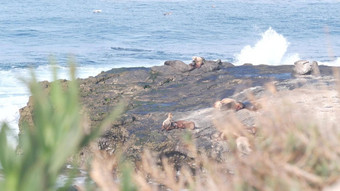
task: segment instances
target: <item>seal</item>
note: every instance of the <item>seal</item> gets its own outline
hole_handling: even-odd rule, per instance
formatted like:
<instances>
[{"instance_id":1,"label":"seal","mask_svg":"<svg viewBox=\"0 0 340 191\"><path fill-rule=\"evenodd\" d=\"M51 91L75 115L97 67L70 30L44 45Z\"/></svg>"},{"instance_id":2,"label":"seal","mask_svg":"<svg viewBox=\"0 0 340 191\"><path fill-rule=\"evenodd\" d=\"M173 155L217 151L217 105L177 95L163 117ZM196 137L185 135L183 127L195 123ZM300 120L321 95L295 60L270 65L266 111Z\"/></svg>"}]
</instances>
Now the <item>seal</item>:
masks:
<instances>
[{"instance_id":1,"label":"seal","mask_svg":"<svg viewBox=\"0 0 340 191\"><path fill-rule=\"evenodd\" d=\"M232 110L237 111L241 109L244 109L245 107L245 105L243 103L230 98L225 98L220 101L216 101L214 104L214 108L221 110Z\"/></svg>"},{"instance_id":2,"label":"seal","mask_svg":"<svg viewBox=\"0 0 340 191\"><path fill-rule=\"evenodd\" d=\"M172 119L173 117L172 113L168 113L168 115L167 119L163 121L162 126L162 131L165 130L169 130L174 126L172 125L173 123Z\"/></svg>"},{"instance_id":3,"label":"seal","mask_svg":"<svg viewBox=\"0 0 340 191\"><path fill-rule=\"evenodd\" d=\"M195 56L193 57L192 58L192 63L189 65L192 66L194 68L199 68L204 64L205 60L203 57L199 57Z\"/></svg>"},{"instance_id":4,"label":"seal","mask_svg":"<svg viewBox=\"0 0 340 191\"><path fill-rule=\"evenodd\" d=\"M311 61L304 60L301 60L294 62L294 66L293 73L295 76L309 75L316 76L320 76L320 72L318 64L316 61L311 62Z\"/></svg>"},{"instance_id":5,"label":"seal","mask_svg":"<svg viewBox=\"0 0 340 191\"><path fill-rule=\"evenodd\" d=\"M188 129L192 130L195 129L195 123L191 121L187 121L181 120L179 121L177 121L173 122L174 127L178 129Z\"/></svg>"}]
</instances>

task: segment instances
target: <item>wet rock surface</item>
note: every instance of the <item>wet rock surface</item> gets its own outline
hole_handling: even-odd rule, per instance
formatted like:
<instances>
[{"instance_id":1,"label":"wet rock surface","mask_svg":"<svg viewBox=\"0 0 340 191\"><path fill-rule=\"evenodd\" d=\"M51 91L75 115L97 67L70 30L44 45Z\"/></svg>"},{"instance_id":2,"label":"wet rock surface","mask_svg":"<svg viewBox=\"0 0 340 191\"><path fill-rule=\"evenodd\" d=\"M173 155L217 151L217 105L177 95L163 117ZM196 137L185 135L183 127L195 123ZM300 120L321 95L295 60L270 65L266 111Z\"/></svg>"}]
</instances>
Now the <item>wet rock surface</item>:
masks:
<instances>
[{"instance_id":1,"label":"wet rock surface","mask_svg":"<svg viewBox=\"0 0 340 191\"><path fill-rule=\"evenodd\" d=\"M311 86L333 86L334 79L328 76L332 75L332 67L320 66L320 74L327 77L296 78L292 76L293 66L268 66L264 65L256 66L249 65L237 66L218 60L216 61L206 61L201 68L192 69L182 61L168 61L162 66L114 69L86 79L79 79L81 101L89 117L91 127L98 126L107 115L113 110L117 103L123 100L127 103L127 110L120 119L111 125L97 141L98 148L112 153L126 145L126 155L133 160L138 160L141 152L145 149L157 152L161 156L166 156L179 164L183 162L188 163L192 157L185 146L184 137L190 135L196 144L198 149L210 156L219 159L220 154L229 151L227 142L219 140L216 136L217 131L213 119L219 116L225 117L229 111L219 111L218 115L213 107L214 103L218 100L229 97L242 102L247 102L249 93L258 99L266 92L265 85L271 81L275 86L277 91L282 91ZM173 113L174 121L183 120L195 122L195 129L191 130L183 129L174 129L170 131L162 131L161 127L169 112ZM244 109L233 113L247 126L253 126L258 112ZM20 110L20 125L24 121L31 122L32 105L30 101L27 106ZM43 83L47 89L48 84Z\"/></svg>"}]
</instances>

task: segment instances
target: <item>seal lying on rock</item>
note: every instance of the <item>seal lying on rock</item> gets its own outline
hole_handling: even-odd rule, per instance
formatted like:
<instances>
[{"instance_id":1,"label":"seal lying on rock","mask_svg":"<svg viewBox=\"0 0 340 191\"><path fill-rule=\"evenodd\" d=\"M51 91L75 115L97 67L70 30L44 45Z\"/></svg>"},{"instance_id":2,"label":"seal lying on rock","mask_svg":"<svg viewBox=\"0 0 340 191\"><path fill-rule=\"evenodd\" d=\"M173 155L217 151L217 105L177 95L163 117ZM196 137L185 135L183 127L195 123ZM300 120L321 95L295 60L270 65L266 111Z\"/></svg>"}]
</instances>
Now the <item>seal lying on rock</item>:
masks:
<instances>
[{"instance_id":1,"label":"seal lying on rock","mask_svg":"<svg viewBox=\"0 0 340 191\"><path fill-rule=\"evenodd\" d=\"M173 122L173 126L178 129L188 129L193 130L195 127L195 123L191 121L187 121L181 120L179 121L177 121Z\"/></svg>"},{"instance_id":2,"label":"seal lying on rock","mask_svg":"<svg viewBox=\"0 0 340 191\"><path fill-rule=\"evenodd\" d=\"M173 124L172 120L173 116L172 113L168 113L168 115L167 119L163 121L162 126L162 130L169 130L173 127L172 122Z\"/></svg>"},{"instance_id":3,"label":"seal lying on rock","mask_svg":"<svg viewBox=\"0 0 340 191\"><path fill-rule=\"evenodd\" d=\"M311 62L306 60L299 60L294 63L294 74L295 76L304 75L309 75L318 76L320 75L320 71L318 65L319 64L315 61Z\"/></svg>"},{"instance_id":4,"label":"seal lying on rock","mask_svg":"<svg viewBox=\"0 0 340 191\"><path fill-rule=\"evenodd\" d=\"M177 121L173 121L173 117L172 113L168 113L168 117L167 119L163 121L162 126L162 131L166 130L168 131L174 129L188 129L193 130L195 127L195 123L191 121L187 121L181 120Z\"/></svg>"},{"instance_id":5,"label":"seal lying on rock","mask_svg":"<svg viewBox=\"0 0 340 191\"><path fill-rule=\"evenodd\" d=\"M243 103L230 98L225 98L220 101L216 101L214 104L214 108L221 110L232 110L237 111L243 109L247 109L253 111L255 111L262 107L258 104L249 102L243 102Z\"/></svg>"},{"instance_id":6,"label":"seal lying on rock","mask_svg":"<svg viewBox=\"0 0 340 191\"><path fill-rule=\"evenodd\" d=\"M189 65L192 66L194 68L199 68L204 64L205 60L203 57L198 57L194 56L193 58L192 56L192 63Z\"/></svg>"},{"instance_id":7,"label":"seal lying on rock","mask_svg":"<svg viewBox=\"0 0 340 191\"><path fill-rule=\"evenodd\" d=\"M237 111L246 107L245 106L243 103L230 98L225 98L220 101L216 101L214 104L214 108L221 110L233 110Z\"/></svg>"}]
</instances>

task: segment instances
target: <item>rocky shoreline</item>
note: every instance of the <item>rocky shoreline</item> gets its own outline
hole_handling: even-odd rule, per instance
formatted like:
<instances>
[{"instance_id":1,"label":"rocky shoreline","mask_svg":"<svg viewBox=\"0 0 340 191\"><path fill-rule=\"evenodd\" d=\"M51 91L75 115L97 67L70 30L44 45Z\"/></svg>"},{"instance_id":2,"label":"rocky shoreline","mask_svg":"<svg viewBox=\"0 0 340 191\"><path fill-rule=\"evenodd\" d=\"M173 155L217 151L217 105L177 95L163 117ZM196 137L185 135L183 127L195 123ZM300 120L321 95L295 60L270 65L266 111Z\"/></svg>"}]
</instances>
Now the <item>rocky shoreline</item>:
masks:
<instances>
[{"instance_id":1,"label":"rocky shoreline","mask_svg":"<svg viewBox=\"0 0 340 191\"><path fill-rule=\"evenodd\" d=\"M277 92L291 91L297 89L306 89L322 87L329 89L334 89L335 80L332 76L334 67L319 66L321 76L315 77L308 75L301 78L293 75L293 65L277 66L260 65L256 66L249 64L238 66L218 60L216 61L205 61L202 66L195 68L180 61L167 61L163 66L128 68L118 68L103 72L96 76L83 79L79 79L81 102L84 107L89 118L91 127L97 127L107 115L123 99L127 104L127 109L123 116L108 129L104 133L97 141L98 149L106 151L111 154L124 147L126 156L137 162L143 150L147 149L157 153L161 156L165 156L179 165L183 162L188 164L192 158L183 143L183 136L189 133L194 139L198 150L206 153L210 156L219 160L222 153L228 152L229 148L227 142L221 140L213 119L227 116L229 111L222 111L217 113L213 106L216 101L229 97L244 102L248 102L250 93L255 99L259 99L268 93L266 87L268 83L273 84ZM184 120L193 121L196 126L194 130L176 129L169 131L161 131L162 123L166 118L170 111L176 120ZM256 118L264 113L243 109L232 113L246 126L256 126ZM25 121L32 125L32 104L30 100L25 108L20 109L20 118L19 127ZM91 149L87 148L80 154L84 159L91 153ZM49 89L49 82L42 82L43 87Z\"/></svg>"}]
</instances>

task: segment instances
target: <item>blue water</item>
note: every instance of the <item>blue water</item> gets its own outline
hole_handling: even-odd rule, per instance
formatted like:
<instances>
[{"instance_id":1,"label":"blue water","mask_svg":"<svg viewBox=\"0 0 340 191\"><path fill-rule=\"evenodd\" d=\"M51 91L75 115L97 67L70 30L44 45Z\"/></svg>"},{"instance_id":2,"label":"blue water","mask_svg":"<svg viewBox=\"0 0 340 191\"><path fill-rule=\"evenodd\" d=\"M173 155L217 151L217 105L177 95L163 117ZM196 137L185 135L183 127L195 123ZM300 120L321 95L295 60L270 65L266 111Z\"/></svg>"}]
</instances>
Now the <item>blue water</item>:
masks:
<instances>
[{"instance_id":1,"label":"blue water","mask_svg":"<svg viewBox=\"0 0 340 191\"><path fill-rule=\"evenodd\" d=\"M183 1L155 1L74 0L47 1L39 0L6 1L2 3L0 10L0 40L1 44L0 61L0 69L9 69L29 65L38 66L47 62L48 55L53 54L63 63L69 54L73 54L81 64L98 65L127 65L148 65L161 64L164 60L173 59L189 60L194 55L201 55L209 59L215 59L219 58L233 62L235 54L239 53L244 46L253 44L260 39L259 35L271 27L290 42L289 53L299 53L302 58L324 61L330 61L329 48L334 52L334 57L339 56L340 44L340 2L307 1L303 2L288 1L279 4L268 1L206 1L198 2L193 0ZM101 13L92 13L96 9L101 9ZM170 11L171 15L163 16Z\"/></svg>"},{"instance_id":2,"label":"blue water","mask_svg":"<svg viewBox=\"0 0 340 191\"><path fill-rule=\"evenodd\" d=\"M18 119L18 109L26 104L29 94L22 83L16 78L28 76L27 68L34 67L41 80L49 79L48 61L51 55L59 62L62 78L67 76L65 67L69 57L73 57L78 62L78 77L94 76L103 70L107 70L114 67L145 66L161 65L165 60L179 59L189 62L192 56L202 56L208 59L220 59L238 64L245 62L251 62L255 64L292 64L295 59L317 60L321 63L340 66L340 1L318 1L314 0L282 1L274 1L265 0L253 1L209 0L205 1L189 0L140 0L136 1L128 0L62 0L56 1L34 0L2 0L0 8L0 121L5 120L15 125ZM93 13L94 10L101 10L101 13Z\"/></svg>"}]
</instances>

